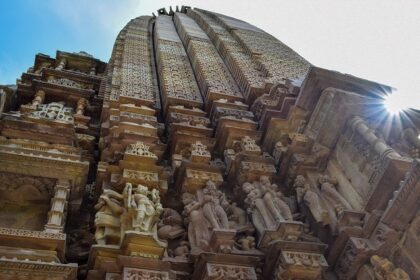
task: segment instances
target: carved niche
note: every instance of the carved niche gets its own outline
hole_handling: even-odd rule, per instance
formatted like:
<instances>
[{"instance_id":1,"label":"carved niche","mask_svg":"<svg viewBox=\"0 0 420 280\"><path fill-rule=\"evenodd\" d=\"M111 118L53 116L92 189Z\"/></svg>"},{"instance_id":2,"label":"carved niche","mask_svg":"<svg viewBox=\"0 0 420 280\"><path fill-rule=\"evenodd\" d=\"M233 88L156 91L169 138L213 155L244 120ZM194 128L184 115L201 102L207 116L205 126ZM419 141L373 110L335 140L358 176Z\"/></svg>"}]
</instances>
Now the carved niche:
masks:
<instances>
[{"instance_id":1,"label":"carved niche","mask_svg":"<svg viewBox=\"0 0 420 280\"><path fill-rule=\"evenodd\" d=\"M56 180L47 178L26 176L20 174L4 173L0 173L0 227L14 228L18 229L35 230L43 230L44 226L47 222L48 214L47 214L50 209L50 201L54 194L54 187Z\"/></svg>"}]
</instances>

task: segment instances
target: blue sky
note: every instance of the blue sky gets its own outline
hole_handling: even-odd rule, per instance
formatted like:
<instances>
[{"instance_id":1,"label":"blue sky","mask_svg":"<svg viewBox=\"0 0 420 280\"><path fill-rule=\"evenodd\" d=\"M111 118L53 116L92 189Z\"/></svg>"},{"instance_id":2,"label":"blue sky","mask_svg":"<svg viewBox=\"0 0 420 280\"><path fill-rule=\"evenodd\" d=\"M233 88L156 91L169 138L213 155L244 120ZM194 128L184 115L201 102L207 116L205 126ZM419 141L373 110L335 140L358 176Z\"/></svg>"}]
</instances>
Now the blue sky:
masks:
<instances>
[{"instance_id":1,"label":"blue sky","mask_svg":"<svg viewBox=\"0 0 420 280\"><path fill-rule=\"evenodd\" d=\"M185 4L227 14L249 22L263 29L283 41L316 66L339 71L390 85L399 89L392 102L420 109L420 0L342 0L296 0L292 1L272 0L243 0L239 1L223 0L192 0L188 1L140 0L0 0L0 84L14 84L16 79L33 64L34 55L39 52L54 56L57 49L67 51L85 51L104 61L108 61L117 32L131 19L139 15L150 14L158 8Z\"/></svg>"}]
</instances>

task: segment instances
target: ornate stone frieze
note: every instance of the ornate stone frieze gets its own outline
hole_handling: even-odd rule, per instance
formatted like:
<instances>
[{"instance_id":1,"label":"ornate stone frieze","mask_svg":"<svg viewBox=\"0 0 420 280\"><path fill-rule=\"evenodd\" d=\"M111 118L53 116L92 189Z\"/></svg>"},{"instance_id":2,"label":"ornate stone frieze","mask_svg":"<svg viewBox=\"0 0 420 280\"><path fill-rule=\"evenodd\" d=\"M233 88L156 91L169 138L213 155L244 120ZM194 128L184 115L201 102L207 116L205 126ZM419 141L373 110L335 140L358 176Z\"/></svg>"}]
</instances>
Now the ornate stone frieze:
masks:
<instances>
[{"instance_id":1,"label":"ornate stone frieze","mask_svg":"<svg viewBox=\"0 0 420 280\"><path fill-rule=\"evenodd\" d=\"M325 271L328 266L327 262L322 254L309 253L307 252L289 251L283 250L281 253L276 270L274 273L274 279L278 280L299 278L300 279L318 279L322 278L323 271Z\"/></svg>"},{"instance_id":2,"label":"ornate stone frieze","mask_svg":"<svg viewBox=\"0 0 420 280\"><path fill-rule=\"evenodd\" d=\"M73 116L73 109L69 107L64 106L62 103L52 102L53 103L38 105L37 110L30 113L28 115L29 118L38 119L42 119L53 120L72 123L74 119Z\"/></svg>"},{"instance_id":3,"label":"ornate stone frieze","mask_svg":"<svg viewBox=\"0 0 420 280\"><path fill-rule=\"evenodd\" d=\"M68 264L50 263L38 261L25 261L11 260L2 258L0 261L0 276L6 279L9 277L15 277L19 279L35 279L39 277L41 279L75 279L77 272L77 264Z\"/></svg>"},{"instance_id":4,"label":"ornate stone frieze","mask_svg":"<svg viewBox=\"0 0 420 280\"><path fill-rule=\"evenodd\" d=\"M66 235L62 233L58 233L41 231L33 231L20 229L6 228L0 228L0 235L18 236L43 239L50 239L65 240L66 236Z\"/></svg>"},{"instance_id":5,"label":"ornate stone frieze","mask_svg":"<svg viewBox=\"0 0 420 280\"><path fill-rule=\"evenodd\" d=\"M153 153L150 150L150 146L147 145L143 142L136 142L136 143L128 145L125 151L126 154L144 157L149 157L155 159L157 159L157 156Z\"/></svg>"},{"instance_id":6,"label":"ornate stone frieze","mask_svg":"<svg viewBox=\"0 0 420 280\"><path fill-rule=\"evenodd\" d=\"M169 280L169 273L167 272L154 271L145 269L128 268L124 268L123 274L123 278L121 279L128 280Z\"/></svg>"},{"instance_id":7,"label":"ornate stone frieze","mask_svg":"<svg viewBox=\"0 0 420 280\"><path fill-rule=\"evenodd\" d=\"M65 78L60 78L58 79L53 79L49 80L49 84L50 83L67 87L70 87L78 89L82 89L84 88L81 84L69 79Z\"/></svg>"},{"instance_id":8,"label":"ornate stone frieze","mask_svg":"<svg viewBox=\"0 0 420 280\"><path fill-rule=\"evenodd\" d=\"M206 267L206 275L203 279L207 280L224 279L231 279L256 280L257 278L254 268L250 267L244 267L233 265L222 265L218 264L208 263Z\"/></svg>"}]
</instances>

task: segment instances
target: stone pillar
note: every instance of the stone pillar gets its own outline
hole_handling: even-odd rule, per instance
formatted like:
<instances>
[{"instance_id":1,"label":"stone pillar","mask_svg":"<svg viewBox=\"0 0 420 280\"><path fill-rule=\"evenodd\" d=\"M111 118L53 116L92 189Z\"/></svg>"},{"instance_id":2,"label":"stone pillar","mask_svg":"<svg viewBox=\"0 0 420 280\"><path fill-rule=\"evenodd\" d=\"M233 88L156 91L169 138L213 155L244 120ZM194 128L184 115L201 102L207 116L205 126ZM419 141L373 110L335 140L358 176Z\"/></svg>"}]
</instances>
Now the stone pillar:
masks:
<instances>
[{"instance_id":1,"label":"stone pillar","mask_svg":"<svg viewBox=\"0 0 420 280\"><path fill-rule=\"evenodd\" d=\"M369 128L369 127L362 118L356 116L352 118L349 122L350 126L352 127L353 131L357 131L359 134L363 136L364 140L368 142L376 152L382 156L386 154L387 155L392 155L399 156L392 148L388 147L384 141L376 136L374 132L375 131Z\"/></svg>"},{"instance_id":2,"label":"stone pillar","mask_svg":"<svg viewBox=\"0 0 420 280\"><path fill-rule=\"evenodd\" d=\"M35 95L33 100L32 101L32 106L36 108L38 105L43 104L43 103L45 99L45 92L42 90L38 90Z\"/></svg>"},{"instance_id":3,"label":"stone pillar","mask_svg":"<svg viewBox=\"0 0 420 280\"><path fill-rule=\"evenodd\" d=\"M96 75L96 65L97 64L93 65L92 66L90 69L90 75Z\"/></svg>"},{"instance_id":4,"label":"stone pillar","mask_svg":"<svg viewBox=\"0 0 420 280\"><path fill-rule=\"evenodd\" d=\"M22 104L20 108L20 111L23 113L27 112L31 112L37 109L39 105L43 104L45 99L45 92L42 90L38 90L35 94L33 99L31 103L27 104Z\"/></svg>"},{"instance_id":5,"label":"stone pillar","mask_svg":"<svg viewBox=\"0 0 420 280\"><path fill-rule=\"evenodd\" d=\"M63 70L65 67L67 63L66 59L64 58L62 58L59 63L57 67L54 69L59 70Z\"/></svg>"},{"instance_id":6,"label":"stone pillar","mask_svg":"<svg viewBox=\"0 0 420 280\"><path fill-rule=\"evenodd\" d=\"M76 115L84 115L86 108L89 104L88 100L84 98L80 98L78 101L76 111Z\"/></svg>"},{"instance_id":7,"label":"stone pillar","mask_svg":"<svg viewBox=\"0 0 420 280\"><path fill-rule=\"evenodd\" d=\"M67 200L69 195L70 189L70 182L63 180L59 180L55 187L55 194L51 201L51 209L48 214L48 222L45 226L45 231L49 232L60 233L62 232L64 227L65 221L65 217L67 205Z\"/></svg>"}]
</instances>

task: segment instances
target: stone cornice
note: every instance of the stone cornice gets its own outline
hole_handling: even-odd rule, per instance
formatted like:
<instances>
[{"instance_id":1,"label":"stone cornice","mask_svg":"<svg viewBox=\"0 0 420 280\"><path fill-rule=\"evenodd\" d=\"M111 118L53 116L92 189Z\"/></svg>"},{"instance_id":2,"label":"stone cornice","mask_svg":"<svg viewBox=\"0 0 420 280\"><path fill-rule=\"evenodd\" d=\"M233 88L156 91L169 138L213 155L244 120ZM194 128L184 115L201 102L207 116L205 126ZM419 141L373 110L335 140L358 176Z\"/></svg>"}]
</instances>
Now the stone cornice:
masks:
<instances>
[{"instance_id":1,"label":"stone cornice","mask_svg":"<svg viewBox=\"0 0 420 280\"><path fill-rule=\"evenodd\" d=\"M4 236L23 237L29 237L35 239L46 239L65 240L66 238L66 234L60 233L53 233L42 231L34 231L21 229L5 228L0 228L0 236Z\"/></svg>"},{"instance_id":2,"label":"stone cornice","mask_svg":"<svg viewBox=\"0 0 420 280\"><path fill-rule=\"evenodd\" d=\"M46 277L59 276L64 277L64 279L75 279L77 272L77 264L66 264L52 263L33 261L21 261L5 259L1 258L0 261L0 275L5 272L9 275L23 275L28 276L42 275Z\"/></svg>"}]
</instances>

